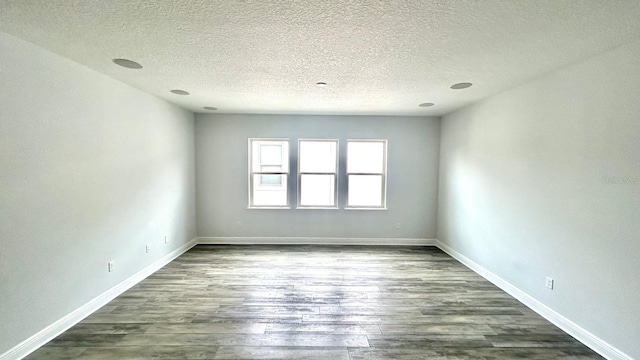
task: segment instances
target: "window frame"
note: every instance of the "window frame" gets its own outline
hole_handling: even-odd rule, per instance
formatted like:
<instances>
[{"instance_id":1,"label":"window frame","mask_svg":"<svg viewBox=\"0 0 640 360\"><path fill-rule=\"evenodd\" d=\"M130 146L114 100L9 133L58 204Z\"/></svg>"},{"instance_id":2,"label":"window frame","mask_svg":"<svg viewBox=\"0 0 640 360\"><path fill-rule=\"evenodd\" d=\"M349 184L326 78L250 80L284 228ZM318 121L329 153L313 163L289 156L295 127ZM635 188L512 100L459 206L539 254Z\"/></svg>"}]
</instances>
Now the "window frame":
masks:
<instances>
[{"instance_id":1,"label":"window frame","mask_svg":"<svg viewBox=\"0 0 640 360\"><path fill-rule=\"evenodd\" d=\"M388 147L388 140L384 139L347 139L346 144L346 150L347 148L345 173L346 179L346 191L347 195L345 205L345 210L387 210L386 204L387 182L387 169ZM353 142L365 142L374 143L378 142L383 144L382 172L376 173L349 172L349 143ZM355 205L349 205L349 184L351 175L358 175L362 176L373 175L377 175L382 176L381 187L381 199L380 206L362 205L363 206Z\"/></svg>"},{"instance_id":2,"label":"window frame","mask_svg":"<svg viewBox=\"0 0 640 360\"><path fill-rule=\"evenodd\" d=\"M248 138L248 196L249 200L248 209L290 209L290 193L289 189L290 175L290 162L291 152L290 139L286 138ZM282 163L280 166L287 170L277 171L253 171L253 164L254 160L253 155L253 146L254 142L258 143L263 142L272 142L287 143L287 152L286 156L282 155ZM282 184L261 184L261 186L279 186L283 187L286 194L286 204L282 205L254 205L254 178L255 174L259 176L261 183L263 175L284 175L283 180L286 176L286 181ZM258 144L258 146L262 146L262 144ZM262 155L259 150L259 155Z\"/></svg>"},{"instance_id":3,"label":"window frame","mask_svg":"<svg viewBox=\"0 0 640 360\"><path fill-rule=\"evenodd\" d=\"M339 152L339 139L322 139L300 138L298 139L297 180L297 209L339 209L338 198L339 188L338 175L340 159ZM300 164L301 160L301 142L331 142L335 143L336 155L334 172L302 172ZM301 194L302 190L302 175L334 175L334 206L310 205L302 205L301 202L302 198Z\"/></svg>"}]
</instances>

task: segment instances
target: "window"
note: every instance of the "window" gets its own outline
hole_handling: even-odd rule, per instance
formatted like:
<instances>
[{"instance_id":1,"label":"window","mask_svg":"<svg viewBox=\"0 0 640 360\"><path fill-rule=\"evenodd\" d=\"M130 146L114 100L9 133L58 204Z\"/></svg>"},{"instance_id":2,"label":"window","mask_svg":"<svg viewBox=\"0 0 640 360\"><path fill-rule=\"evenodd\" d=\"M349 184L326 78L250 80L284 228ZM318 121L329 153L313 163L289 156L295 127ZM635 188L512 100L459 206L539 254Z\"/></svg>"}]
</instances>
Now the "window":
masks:
<instances>
[{"instance_id":1,"label":"window","mask_svg":"<svg viewBox=\"0 0 640 360\"><path fill-rule=\"evenodd\" d=\"M387 140L348 140L347 147L347 208L386 208L386 156Z\"/></svg>"},{"instance_id":2,"label":"window","mask_svg":"<svg viewBox=\"0 0 640 360\"><path fill-rule=\"evenodd\" d=\"M249 152L250 156L249 167L249 207L276 207L287 208L289 203L288 198L289 150L289 144L288 140L282 139L249 139Z\"/></svg>"},{"instance_id":3,"label":"window","mask_svg":"<svg viewBox=\"0 0 640 360\"><path fill-rule=\"evenodd\" d=\"M290 190L294 191L296 198L293 202L301 209L338 209L338 193L346 193L346 209L386 209L387 157L387 140L367 139L355 139L347 140L346 149L346 157L339 158L339 141L334 139L298 139L297 176L289 180L290 164L295 158L295 153L291 156L289 139L269 139L249 138L249 208L271 208L290 209ZM346 183L339 187L338 168L346 170Z\"/></svg>"},{"instance_id":4,"label":"window","mask_svg":"<svg viewBox=\"0 0 640 360\"><path fill-rule=\"evenodd\" d=\"M337 189L338 140L299 140L298 153L298 206L302 208L309 207L337 208Z\"/></svg>"}]
</instances>

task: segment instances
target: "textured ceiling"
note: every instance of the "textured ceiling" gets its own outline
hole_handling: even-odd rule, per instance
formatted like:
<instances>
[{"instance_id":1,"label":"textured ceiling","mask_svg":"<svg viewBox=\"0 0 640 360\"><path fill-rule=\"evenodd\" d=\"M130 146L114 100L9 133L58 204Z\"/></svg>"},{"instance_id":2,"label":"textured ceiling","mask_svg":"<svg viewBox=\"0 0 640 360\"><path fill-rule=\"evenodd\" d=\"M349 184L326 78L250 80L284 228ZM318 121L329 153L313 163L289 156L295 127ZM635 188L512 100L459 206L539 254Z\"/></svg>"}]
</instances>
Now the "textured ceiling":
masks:
<instances>
[{"instance_id":1,"label":"textured ceiling","mask_svg":"<svg viewBox=\"0 0 640 360\"><path fill-rule=\"evenodd\" d=\"M226 1L202 0L0 0L0 30L31 42L140 89L196 112L207 112L203 106L215 106L223 113L368 114L383 115L440 115L640 37L640 0L415 0L341 1L319 0L248 0ZM145 67L139 71L113 65L113 58L133 59ZM470 81L474 86L464 90L451 90L450 85ZM170 89L182 89L190 92L189 97L172 94ZM434 102L435 106L426 108L418 107L423 102ZM324 89L314 85L319 81L329 83Z\"/></svg>"}]
</instances>

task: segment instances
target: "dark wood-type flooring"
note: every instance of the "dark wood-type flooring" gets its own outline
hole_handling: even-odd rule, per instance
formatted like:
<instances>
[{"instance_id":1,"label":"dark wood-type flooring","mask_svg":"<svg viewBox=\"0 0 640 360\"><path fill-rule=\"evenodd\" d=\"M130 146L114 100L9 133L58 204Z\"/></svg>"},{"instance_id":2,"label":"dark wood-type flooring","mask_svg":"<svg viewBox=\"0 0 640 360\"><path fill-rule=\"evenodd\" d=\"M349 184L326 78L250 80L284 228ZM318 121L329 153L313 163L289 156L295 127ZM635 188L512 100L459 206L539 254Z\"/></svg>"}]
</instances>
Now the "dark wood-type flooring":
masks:
<instances>
[{"instance_id":1,"label":"dark wood-type flooring","mask_svg":"<svg viewBox=\"0 0 640 360\"><path fill-rule=\"evenodd\" d=\"M600 359L598 355L514 299L437 248L427 247L293 246L214 246L198 245L29 356L28 359L330 359Z\"/></svg>"}]
</instances>

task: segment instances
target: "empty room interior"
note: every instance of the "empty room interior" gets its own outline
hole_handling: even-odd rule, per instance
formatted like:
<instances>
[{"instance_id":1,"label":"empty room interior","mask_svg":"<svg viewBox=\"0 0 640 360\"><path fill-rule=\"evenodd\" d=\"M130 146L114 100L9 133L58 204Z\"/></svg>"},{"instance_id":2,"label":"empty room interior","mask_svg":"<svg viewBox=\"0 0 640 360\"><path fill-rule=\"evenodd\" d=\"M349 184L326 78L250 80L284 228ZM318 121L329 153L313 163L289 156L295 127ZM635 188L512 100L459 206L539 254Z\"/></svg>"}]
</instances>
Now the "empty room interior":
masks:
<instances>
[{"instance_id":1,"label":"empty room interior","mask_svg":"<svg viewBox=\"0 0 640 360\"><path fill-rule=\"evenodd\" d=\"M42 359L640 359L640 2L631 0L272 1L70 0L47 1L0 0L0 360Z\"/></svg>"}]
</instances>

